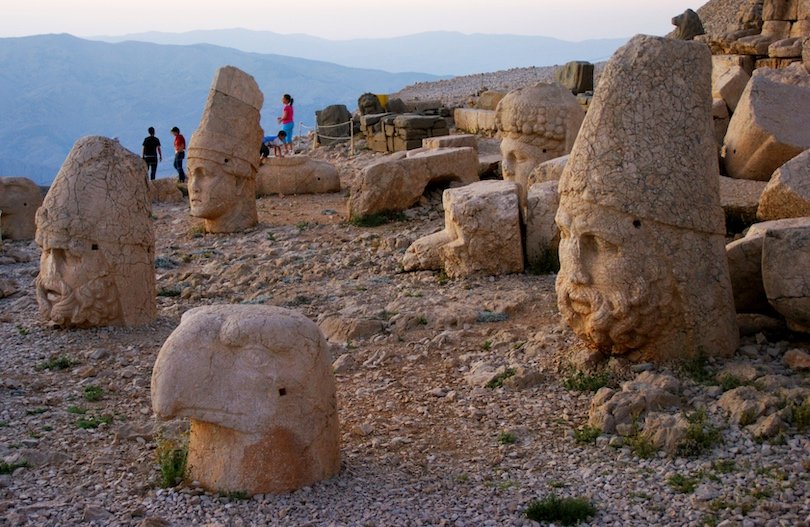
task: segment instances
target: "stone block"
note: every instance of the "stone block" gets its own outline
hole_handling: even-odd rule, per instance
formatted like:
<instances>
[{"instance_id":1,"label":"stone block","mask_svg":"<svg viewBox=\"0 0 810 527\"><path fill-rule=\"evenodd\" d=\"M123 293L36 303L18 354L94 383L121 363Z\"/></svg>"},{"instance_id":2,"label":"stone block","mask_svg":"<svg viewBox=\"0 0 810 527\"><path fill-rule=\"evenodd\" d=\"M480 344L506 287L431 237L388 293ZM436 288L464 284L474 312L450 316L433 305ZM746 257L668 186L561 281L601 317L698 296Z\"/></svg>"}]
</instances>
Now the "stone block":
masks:
<instances>
[{"instance_id":1,"label":"stone block","mask_svg":"<svg viewBox=\"0 0 810 527\"><path fill-rule=\"evenodd\" d=\"M517 183L491 180L445 190L442 198L445 212L445 231L429 236L420 244L419 240L406 251L402 266L407 270L419 269L420 262L435 263L437 258L448 277L455 278L477 275L496 275L523 272L523 257ZM417 256L426 252L432 256Z\"/></svg>"},{"instance_id":2,"label":"stone block","mask_svg":"<svg viewBox=\"0 0 810 527\"><path fill-rule=\"evenodd\" d=\"M810 19L803 20L799 20L793 23L791 27L790 38L797 38L806 37L810 36Z\"/></svg>"},{"instance_id":3,"label":"stone block","mask_svg":"<svg viewBox=\"0 0 810 527\"><path fill-rule=\"evenodd\" d=\"M791 23L787 21L764 21L761 36L768 37L778 40L788 38L790 34Z\"/></svg>"},{"instance_id":4,"label":"stone block","mask_svg":"<svg viewBox=\"0 0 810 527\"><path fill-rule=\"evenodd\" d=\"M810 216L810 149L805 151L788 161L776 170L764 189L759 202L757 216L761 221Z\"/></svg>"},{"instance_id":5,"label":"stone block","mask_svg":"<svg viewBox=\"0 0 810 527\"><path fill-rule=\"evenodd\" d=\"M560 178L569 158L569 154L563 156L557 157L541 163L532 171L528 178L527 185L530 190L532 186L549 181L558 181Z\"/></svg>"},{"instance_id":6,"label":"stone block","mask_svg":"<svg viewBox=\"0 0 810 527\"><path fill-rule=\"evenodd\" d=\"M494 134L497 130L495 122L495 110L484 110L465 108L456 108L454 111L454 119L456 130L466 132L473 134L481 134L490 135Z\"/></svg>"},{"instance_id":7,"label":"stone block","mask_svg":"<svg viewBox=\"0 0 810 527\"><path fill-rule=\"evenodd\" d=\"M257 172L257 195L261 196L273 194L311 194L340 192L340 182L337 169L329 162L313 159L306 156L297 155L293 156L267 158Z\"/></svg>"},{"instance_id":8,"label":"stone block","mask_svg":"<svg viewBox=\"0 0 810 527\"><path fill-rule=\"evenodd\" d=\"M43 201L42 191L34 181L23 177L0 177L0 235L4 238L14 240L29 240L34 239L36 232L35 214L37 210Z\"/></svg>"},{"instance_id":9,"label":"stone block","mask_svg":"<svg viewBox=\"0 0 810 527\"><path fill-rule=\"evenodd\" d=\"M718 147L723 144L723 143L730 119L730 115L728 107L725 101L719 98L714 98L712 105L712 118L714 126L715 137Z\"/></svg>"},{"instance_id":10,"label":"stone block","mask_svg":"<svg viewBox=\"0 0 810 527\"><path fill-rule=\"evenodd\" d=\"M527 197L526 228L526 238L525 247L527 264L529 268L542 272L556 271L559 267L559 260L558 251L560 236L559 229L556 224L555 217L559 203L558 180L550 180L530 186Z\"/></svg>"},{"instance_id":11,"label":"stone block","mask_svg":"<svg viewBox=\"0 0 810 527\"><path fill-rule=\"evenodd\" d=\"M594 85L593 81L594 73L594 65L586 61L571 61L556 70L555 75L556 80L565 87L571 90L572 94L576 94L593 91Z\"/></svg>"},{"instance_id":12,"label":"stone block","mask_svg":"<svg viewBox=\"0 0 810 527\"><path fill-rule=\"evenodd\" d=\"M764 0L763 5L762 17L766 24L770 21L792 21L797 20L799 0Z\"/></svg>"},{"instance_id":13,"label":"stone block","mask_svg":"<svg viewBox=\"0 0 810 527\"><path fill-rule=\"evenodd\" d=\"M757 209L761 195L767 184L761 181L738 179L720 176L720 203L725 213L727 229L732 232L739 232L742 226L751 225L757 221Z\"/></svg>"},{"instance_id":14,"label":"stone block","mask_svg":"<svg viewBox=\"0 0 810 527\"><path fill-rule=\"evenodd\" d=\"M478 180L478 156L473 148L464 147L460 148L445 148L437 150L422 150L404 155L393 156L367 166L362 172L350 196L348 205L350 217L358 217L386 211L402 211L414 205L430 183L449 185L453 182L464 185Z\"/></svg>"},{"instance_id":15,"label":"stone block","mask_svg":"<svg viewBox=\"0 0 810 527\"><path fill-rule=\"evenodd\" d=\"M454 134L435 137L431 137L423 139L422 144L423 148L433 149L455 147L470 147L476 150L478 149L478 140L476 136L472 134Z\"/></svg>"},{"instance_id":16,"label":"stone block","mask_svg":"<svg viewBox=\"0 0 810 527\"><path fill-rule=\"evenodd\" d=\"M500 101L506 94L506 92L490 90L487 90L480 94L475 104L475 109L490 110L494 111Z\"/></svg>"},{"instance_id":17,"label":"stone block","mask_svg":"<svg viewBox=\"0 0 810 527\"><path fill-rule=\"evenodd\" d=\"M746 86L750 79L750 75L737 65L726 70L723 74L718 77L713 85L714 92L714 96L724 100L731 111L733 113Z\"/></svg>"},{"instance_id":18,"label":"stone block","mask_svg":"<svg viewBox=\"0 0 810 527\"><path fill-rule=\"evenodd\" d=\"M724 143L724 164L729 177L767 181L777 168L806 149L810 147L810 127L806 126L810 119L810 74L798 65L798 70L792 66L784 70L757 69L746 87L729 124Z\"/></svg>"},{"instance_id":19,"label":"stone block","mask_svg":"<svg viewBox=\"0 0 810 527\"><path fill-rule=\"evenodd\" d=\"M800 58L802 55L802 50L803 38L798 37L796 38L788 38L774 42L769 46L768 55L771 58Z\"/></svg>"},{"instance_id":20,"label":"stone block","mask_svg":"<svg viewBox=\"0 0 810 527\"><path fill-rule=\"evenodd\" d=\"M771 305L785 318L789 328L795 331L810 333L810 226L778 229L773 227L765 233L762 252L762 276L766 294Z\"/></svg>"}]
</instances>

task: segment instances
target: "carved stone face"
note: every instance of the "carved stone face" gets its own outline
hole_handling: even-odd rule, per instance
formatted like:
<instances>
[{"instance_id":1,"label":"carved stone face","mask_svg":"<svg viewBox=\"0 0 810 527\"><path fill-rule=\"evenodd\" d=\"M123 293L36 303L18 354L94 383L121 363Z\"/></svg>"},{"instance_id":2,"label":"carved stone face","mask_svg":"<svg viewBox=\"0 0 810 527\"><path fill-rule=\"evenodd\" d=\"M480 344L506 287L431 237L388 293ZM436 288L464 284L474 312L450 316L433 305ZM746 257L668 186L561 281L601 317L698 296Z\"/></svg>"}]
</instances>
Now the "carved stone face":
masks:
<instances>
[{"instance_id":1,"label":"carved stone face","mask_svg":"<svg viewBox=\"0 0 810 527\"><path fill-rule=\"evenodd\" d=\"M578 200L561 204L556 216L561 235L559 249L561 268L557 278L558 307L573 329L590 344L596 347L620 353L641 347L655 337L673 316L672 300L675 293L672 280L664 271L658 258L652 222Z\"/></svg>"},{"instance_id":2,"label":"carved stone face","mask_svg":"<svg viewBox=\"0 0 810 527\"><path fill-rule=\"evenodd\" d=\"M510 181L514 181L521 185L524 193L526 192L529 175L536 166L542 162L547 160L549 156L545 149L534 145L526 141L522 141L514 138L504 137L501 142L500 146L502 158L502 170L504 179Z\"/></svg>"},{"instance_id":3,"label":"carved stone face","mask_svg":"<svg viewBox=\"0 0 810 527\"><path fill-rule=\"evenodd\" d=\"M123 323L122 312L119 300L119 293L109 264L96 243L85 247L80 243L66 244L60 247L54 246L43 247L40 262L40 272L36 282L36 291L41 314L48 321L62 327L90 327L111 324Z\"/></svg>"},{"instance_id":4,"label":"carved stone face","mask_svg":"<svg viewBox=\"0 0 810 527\"><path fill-rule=\"evenodd\" d=\"M234 208L237 195L237 178L226 172L214 162L207 160L196 160L190 169L188 189L192 216L213 220L221 217Z\"/></svg>"}]
</instances>

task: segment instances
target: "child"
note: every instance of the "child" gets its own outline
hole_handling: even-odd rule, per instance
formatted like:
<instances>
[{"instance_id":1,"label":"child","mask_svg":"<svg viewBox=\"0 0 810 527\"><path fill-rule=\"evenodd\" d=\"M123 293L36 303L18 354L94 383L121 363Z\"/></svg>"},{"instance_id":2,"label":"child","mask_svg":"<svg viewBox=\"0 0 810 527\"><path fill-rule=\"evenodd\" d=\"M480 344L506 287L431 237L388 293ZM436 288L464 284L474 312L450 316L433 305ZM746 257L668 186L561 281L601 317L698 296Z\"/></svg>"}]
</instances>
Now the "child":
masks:
<instances>
[{"instance_id":1,"label":"child","mask_svg":"<svg viewBox=\"0 0 810 527\"><path fill-rule=\"evenodd\" d=\"M287 133L283 130L278 132L277 136L266 136L264 139L264 144L268 148L267 153L269 157L269 147L272 146L275 157L283 157L283 153L282 148L284 146Z\"/></svg>"},{"instance_id":2,"label":"child","mask_svg":"<svg viewBox=\"0 0 810 527\"><path fill-rule=\"evenodd\" d=\"M277 118L278 123L282 125L282 128L285 132L285 151L288 153L294 153L292 141L294 124L294 114L293 105L294 99L288 94L284 94L282 98L283 107L281 116Z\"/></svg>"}]
</instances>

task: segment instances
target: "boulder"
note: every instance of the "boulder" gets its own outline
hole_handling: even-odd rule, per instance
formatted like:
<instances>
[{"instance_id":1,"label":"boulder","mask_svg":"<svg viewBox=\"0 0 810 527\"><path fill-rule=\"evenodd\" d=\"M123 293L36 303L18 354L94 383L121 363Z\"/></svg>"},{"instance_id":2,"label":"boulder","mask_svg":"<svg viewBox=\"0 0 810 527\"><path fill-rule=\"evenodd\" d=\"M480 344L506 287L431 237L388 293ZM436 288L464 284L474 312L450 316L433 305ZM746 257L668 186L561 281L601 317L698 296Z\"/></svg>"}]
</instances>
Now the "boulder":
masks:
<instances>
[{"instance_id":1,"label":"boulder","mask_svg":"<svg viewBox=\"0 0 810 527\"><path fill-rule=\"evenodd\" d=\"M506 92L491 90L487 90L480 94L475 104L475 109L494 111L500 101L506 94Z\"/></svg>"},{"instance_id":2,"label":"boulder","mask_svg":"<svg viewBox=\"0 0 810 527\"><path fill-rule=\"evenodd\" d=\"M761 195L767 184L761 181L745 180L730 178L720 175L720 203L725 214L727 229L731 232L738 232L757 221L757 209Z\"/></svg>"},{"instance_id":3,"label":"boulder","mask_svg":"<svg viewBox=\"0 0 810 527\"><path fill-rule=\"evenodd\" d=\"M776 170L761 195L757 212L757 216L761 221L789 218L810 216L810 148L787 162Z\"/></svg>"},{"instance_id":4,"label":"boulder","mask_svg":"<svg viewBox=\"0 0 810 527\"><path fill-rule=\"evenodd\" d=\"M316 111L317 135L317 143L325 146L350 140L352 128L352 115L344 104L337 104L328 106L319 111Z\"/></svg>"},{"instance_id":5,"label":"boulder","mask_svg":"<svg viewBox=\"0 0 810 527\"><path fill-rule=\"evenodd\" d=\"M569 158L569 155L564 155L543 162L536 166L529 175L527 183L529 190L536 184L552 181L558 181L560 178Z\"/></svg>"},{"instance_id":6,"label":"boulder","mask_svg":"<svg viewBox=\"0 0 810 527\"><path fill-rule=\"evenodd\" d=\"M791 29L790 36L791 38L802 37L806 37L810 36L810 19L801 19L803 20L798 20L792 24Z\"/></svg>"},{"instance_id":7,"label":"boulder","mask_svg":"<svg viewBox=\"0 0 810 527\"><path fill-rule=\"evenodd\" d=\"M768 56L772 58L800 58L802 55L802 45L805 37L792 37L773 42L769 47L768 52Z\"/></svg>"},{"instance_id":8,"label":"boulder","mask_svg":"<svg viewBox=\"0 0 810 527\"><path fill-rule=\"evenodd\" d=\"M810 226L784 228L770 228L765 234L762 251L762 278L768 301L786 320L788 327L793 330L810 333Z\"/></svg>"},{"instance_id":9,"label":"boulder","mask_svg":"<svg viewBox=\"0 0 810 527\"><path fill-rule=\"evenodd\" d=\"M637 423L643 421L649 412L659 412L663 410L679 408L681 403L679 382L674 376L646 371L638 375L634 380L623 383L619 391L608 388L600 388L591 401L589 413L588 424L606 433L630 436L637 432Z\"/></svg>"},{"instance_id":10,"label":"boulder","mask_svg":"<svg viewBox=\"0 0 810 527\"><path fill-rule=\"evenodd\" d=\"M526 258L528 267L538 272L550 272L559 270L559 262L558 249L560 237L559 229L556 224L555 217L559 203L558 184L556 179L533 185L529 188L527 202L527 211L525 223L526 241Z\"/></svg>"},{"instance_id":11,"label":"boulder","mask_svg":"<svg viewBox=\"0 0 810 527\"><path fill-rule=\"evenodd\" d=\"M718 400L717 406L729 414L730 419L734 422L742 426L746 426L757 422L762 417L770 414L778 409L779 401L777 397L761 392L752 386L742 386L725 392Z\"/></svg>"},{"instance_id":12,"label":"boulder","mask_svg":"<svg viewBox=\"0 0 810 527\"><path fill-rule=\"evenodd\" d=\"M736 66L726 70L723 74L719 76L713 86L714 91L713 96L724 100L731 112L735 111L741 96L746 86L750 79L750 76L742 67Z\"/></svg>"},{"instance_id":13,"label":"boulder","mask_svg":"<svg viewBox=\"0 0 810 527\"><path fill-rule=\"evenodd\" d=\"M339 434L335 387L328 344L316 325L301 314L273 306L243 305L214 305L191 309L183 314L180 324L166 340L157 357L152 374L151 393L153 410L161 418L190 417L191 423L188 450L188 476L211 492L259 494L289 492L333 476L340 468Z\"/></svg>"},{"instance_id":14,"label":"boulder","mask_svg":"<svg viewBox=\"0 0 810 527\"><path fill-rule=\"evenodd\" d=\"M456 130L472 134L493 135L497 130L495 122L495 110L485 110L465 108L456 108L454 111L454 119Z\"/></svg>"},{"instance_id":15,"label":"boulder","mask_svg":"<svg viewBox=\"0 0 810 527\"><path fill-rule=\"evenodd\" d=\"M273 194L311 194L340 192L340 183L338 171L333 165L326 161L318 160L305 156L292 156L267 158L259 169L257 176L257 195L262 196Z\"/></svg>"},{"instance_id":16,"label":"boulder","mask_svg":"<svg viewBox=\"0 0 810 527\"><path fill-rule=\"evenodd\" d=\"M792 21L797 19L798 7L800 0L763 0L762 17L764 21Z\"/></svg>"},{"instance_id":17,"label":"boulder","mask_svg":"<svg viewBox=\"0 0 810 527\"><path fill-rule=\"evenodd\" d=\"M556 80L562 85L570 90L574 95L591 91L593 91L594 85L593 81L594 75L594 65L586 61L571 61L556 70L555 75Z\"/></svg>"},{"instance_id":18,"label":"boulder","mask_svg":"<svg viewBox=\"0 0 810 527\"><path fill-rule=\"evenodd\" d=\"M178 181L174 178L166 178L164 179L157 179L149 182L149 192L150 200L154 203L181 203L186 202L182 192L178 186Z\"/></svg>"},{"instance_id":19,"label":"boulder","mask_svg":"<svg viewBox=\"0 0 810 527\"><path fill-rule=\"evenodd\" d=\"M454 278L476 275L494 275L523 272L523 252L518 204L518 189L516 183L501 181L481 181L458 188L444 190L443 203L445 214L445 230L418 240L409 247L403 260L403 267L406 271L429 268L438 263L449 277Z\"/></svg>"},{"instance_id":20,"label":"boulder","mask_svg":"<svg viewBox=\"0 0 810 527\"><path fill-rule=\"evenodd\" d=\"M478 158L474 149L467 147L432 150L415 150L390 156L366 167L361 174L349 198L348 209L350 217L359 217L389 211L401 211L413 206L420 198L429 184L439 184L443 185L458 184L464 185L478 180Z\"/></svg>"},{"instance_id":21,"label":"boulder","mask_svg":"<svg viewBox=\"0 0 810 527\"><path fill-rule=\"evenodd\" d=\"M730 114L727 104L723 99L715 98L712 104L712 118L714 126L714 135L718 148L718 153L720 147L723 143L730 119Z\"/></svg>"},{"instance_id":22,"label":"boulder","mask_svg":"<svg viewBox=\"0 0 810 527\"><path fill-rule=\"evenodd\" d=\"M724 143L724 162L727 174L731 177L767 181L777 168L806 149L810 148L810 127L805 125L810 119L810 74L798 65L799 70L792 66L783 70L757 69L745 89L729 124Z\"/></svg>"},{"instance_id":23,"label":"boulder","mask_svg":"<svg viewBox=\"0 0 810 527\"><path fill-rule=\"evenodd\" d=\"M13 240L29 240L34 239L36 231L35 215L38 208L43 202L42 192L37 184L31 180L23 177L0 177L0 237Z\"/></svg>"}]
</instances>

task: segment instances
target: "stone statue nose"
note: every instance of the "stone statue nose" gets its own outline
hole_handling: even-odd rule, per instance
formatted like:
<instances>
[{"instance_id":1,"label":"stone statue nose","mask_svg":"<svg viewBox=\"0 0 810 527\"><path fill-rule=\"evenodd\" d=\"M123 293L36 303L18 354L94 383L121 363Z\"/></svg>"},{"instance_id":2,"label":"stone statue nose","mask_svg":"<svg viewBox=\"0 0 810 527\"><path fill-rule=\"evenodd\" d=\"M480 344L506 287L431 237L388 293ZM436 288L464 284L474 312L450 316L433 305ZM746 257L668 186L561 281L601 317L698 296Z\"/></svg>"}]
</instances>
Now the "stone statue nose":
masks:
<instances>
[{"instance_id":1,"label":"stone statue nose","mask_svg":"<svg viewBox=\"0 0 810 527\"><path fill-rule=\"evenodd\" d=\"M570 241L571 252L572 258L569 259L572 266L572 270L570 274L571 280L574 283L584 285L589 285L591 282L591 278L583 262L580 242L579 238L572 237Z\"/></svg>"}]
</instances>

